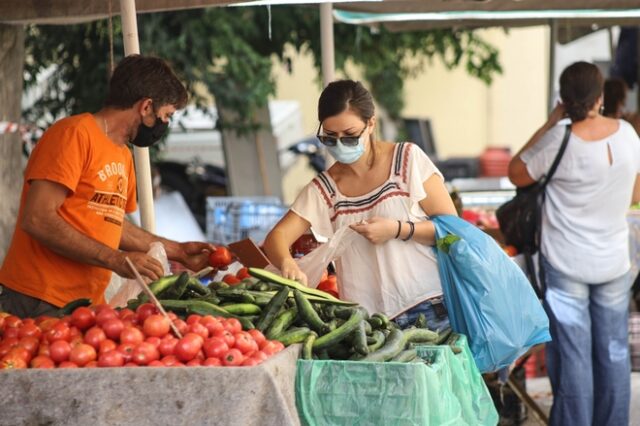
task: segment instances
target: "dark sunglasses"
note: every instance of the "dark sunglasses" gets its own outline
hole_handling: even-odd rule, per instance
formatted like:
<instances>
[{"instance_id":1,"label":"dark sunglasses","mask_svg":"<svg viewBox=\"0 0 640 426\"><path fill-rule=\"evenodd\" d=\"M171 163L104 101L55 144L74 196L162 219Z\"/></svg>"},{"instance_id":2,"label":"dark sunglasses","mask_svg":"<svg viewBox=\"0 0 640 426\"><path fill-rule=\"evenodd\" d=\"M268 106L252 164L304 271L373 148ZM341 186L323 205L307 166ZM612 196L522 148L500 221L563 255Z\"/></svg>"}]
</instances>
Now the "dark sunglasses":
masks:
<instances>
[{"instance_id":1,"label":"dark sunglasses","mask_svg":"<svg viewBox=\"0 0 640 426\"><path fill-rule=\"evenodd\" d=\"M333 147L337 145L338 139L343 145L352 147L358 145L359 139L366 130L368 126L366 124L365 126L358 136L346 136L340 137L325 135L320 135L320 130L322 126L322 123L320 123L316 135L319 141L326 146Z\"/></svg>"}]
</instances>

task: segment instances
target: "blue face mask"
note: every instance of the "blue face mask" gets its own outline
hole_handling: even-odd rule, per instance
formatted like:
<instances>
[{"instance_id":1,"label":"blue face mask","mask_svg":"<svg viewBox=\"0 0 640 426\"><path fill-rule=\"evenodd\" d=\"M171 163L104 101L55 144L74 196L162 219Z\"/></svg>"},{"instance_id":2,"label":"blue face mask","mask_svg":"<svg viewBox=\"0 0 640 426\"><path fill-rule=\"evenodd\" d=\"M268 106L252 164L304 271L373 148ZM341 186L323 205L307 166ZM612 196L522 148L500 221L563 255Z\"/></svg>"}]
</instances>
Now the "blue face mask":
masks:
<instances>
[{"instance_id":1,"label":"blue face mask","mask_svg":"<svg viewBox=\"0 0 640 426\"><path fill-rule=\"evenodd\" d=\"M364 152L364 146L363 139L362 135L358 140L358 144L354 146L346 146L338 139L336 146L334 147L327 146L327 149L334 159L338 162L345 164L350 164L354 163L362 156Z\"/></svg>"}]
</instances>

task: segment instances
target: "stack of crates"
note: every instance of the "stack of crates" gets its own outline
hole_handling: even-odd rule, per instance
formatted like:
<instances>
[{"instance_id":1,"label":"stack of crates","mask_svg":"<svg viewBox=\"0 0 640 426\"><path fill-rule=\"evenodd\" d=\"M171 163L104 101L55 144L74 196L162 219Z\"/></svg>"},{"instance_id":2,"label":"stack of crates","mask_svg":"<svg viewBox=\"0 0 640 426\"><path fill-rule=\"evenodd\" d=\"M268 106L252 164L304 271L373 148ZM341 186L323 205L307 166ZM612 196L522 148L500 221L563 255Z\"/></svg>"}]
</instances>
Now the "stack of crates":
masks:
<instances>
[{"instance_id":1,"label":"stack of crates","mask_svg":"<svg viewBox=\"0 0 640 426\"><path fill-rule=\"evenodd\" d=\"M267 234L284 215L287 209L278 197L260 196L252 197L207 197L207 218L206 229L208 241L218 244L227 244L249 238L258 244L262 243Z\"/></svg>"}]
</instances>

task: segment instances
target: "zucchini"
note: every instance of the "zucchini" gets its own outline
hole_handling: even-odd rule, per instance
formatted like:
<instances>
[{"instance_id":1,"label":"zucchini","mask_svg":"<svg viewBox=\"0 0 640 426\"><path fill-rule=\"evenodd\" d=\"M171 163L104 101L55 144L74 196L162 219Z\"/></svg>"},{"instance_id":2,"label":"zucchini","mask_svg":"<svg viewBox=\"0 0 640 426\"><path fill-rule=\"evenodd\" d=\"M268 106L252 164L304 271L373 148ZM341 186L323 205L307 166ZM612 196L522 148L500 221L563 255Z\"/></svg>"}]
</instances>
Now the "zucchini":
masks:
<instances>
[{"instance_id":1,"label":"zucchini","mask_svg":"<svg viewBox=\"0 0 640 426\"><path fill-rule=\"evenodd\" d=\"M366 355L369 353L369 349L367 345L367 341L366 330L365 324L369 324L363 319L358 325L358 326L353 333L352 345L355 351L362 355Z\"/></svg>"},{"instance_id":2,"label":"zucchini","mask_svg":"<svg viewBox=\"0 0 640 426\"><path fill-rule=\"evenodd\" d=\"M251 290L263 292L269 291L271 289L270 288L269 284L262 281L258 281L258 282L254 284L251 288Z\"/></svg>"},{"instance_id":3,"label":"zucchini","mask_svg":"<svg viewBox=\"0 0 640 426\"><path fill-rule=\"evenodd\" d=\"M278 340L286 346L293 344L300 343L304 342L311 332L311 330L307 327L293 327L282 333L274 339Z\"/></svg>"},{"instance_id":4,"label":"zucchini","mask_svg":"<svg viewBox=\"0 0 640 426\"><path fill-rule=\"evenodd\" d=\"M187 290L190 290L204 297L204 296L208 296L211 294L211 290L206 287L200 283L198 279L194 277L190 277L188 280L187 286Z\"/></svg>"},{"instance_id":5,"label":"zucchini","mask_svg":"<svg viewBox=\"0 0 640 426\"><path fill-rule=\"evenodd\" d=\"M368 321L365 320L364 322L365 334L368 336L372 334L373 330L373 329L371 325Z\"/></svg>"},{"instance_id":6,"label":"zucchini","mask_svg":"<svg viewBox=\"0 0 640 426\"><path fill-rule=\"evenodd\" d=\"M373 316L369 318L368 317L367 321L371 326L374 330L378 330L384 328L384 325L381 319L377 317L373 317Z\"/></svg>"},{"instance_id":7,"label":"zucchini","mask_svg":"<svg viewBox=\"0 0 640 426\"><path fill-rule=\"evenodd\" d=\"M288 297L289 291L287 287L283 287L268 303L264 308L256 324L256 328L261 331L265 331L271 324L274 320L276 316L283 306L286 301Z\"/></svg>"},{"instance_id":8,"label":"zucchini","mask_svg":"<svg viewBox=\"0 0 640 426\"><path fill-rule=\"evenodd\" d=\"M300 317L308 324L310 328L320 334L325 334L330 331L329 327L320 317L309 301L303 293L295 289L293 292Z\"/></svg>"},{"instance_id":9,"label":"zucchini","mask_svg":"<svg viewBox=\"0 0 640 426\"><path fill-rule=\"evenodd\" d=\"M337 301L340 300L325 292L307 287L295 281L283 277L260 268L249 268L248 270L249 274L261 280L270 282L298 290L306 294L317 296L324 299Z\"/></svg>"},{"instance_id":10,"label":"zucchini","mask_svg":"<svg viewBox=\"0 0 640 426\"><path fill-rule=\"evenodd\" d=\"M389 360L396 356L401 352L402 352L406 345L406 341L404 333L398 329L392 329L383 346L376 351L370 353L361 360L371 362L384 362Z\"/></svg>"},{"instance_id":11,"label":"zucchini","mask_svg":"<svg viewBox=\"0 0 640 426\"><path fill-rule=\"evenodd\" d=\"M60 308L59 312L62 316L71 315L76 308L83 307L87 307L91 305L91 300L87 298L79 298L68 303L61 308Z\"/></svg>"},{"instance_id":12,"label":"zucchini","mask_svg":"<svg viewBox=\"0 0 640 426\"><path fill-rule=\"evenodd\" d=\"M224 288L228 288L230 287L229 284L228 284L224 282L211 282L207 287L211 290L218 290Z\"/></svg>"},{"instance_id":13,"label":"zucchini","mask_svg":"<svg viewBox=\"0 0 640 426\"><path fill-rule=\"evenodd\" d=\"M343 319L345 320L349 319L358 308L354 307L349 307L337 306L333 311L335 318Z\"/></svg>"},{"instance_id":14,"label":"zucchini","mask_svg":"<svg viewBox=\"0 0 640 426\"><path fill-rule=\"evenodd\" d=\"M374 318L379 318L382 323L382 328L388 328L391 324L391 322L387 316L381 313L375 313L371 316Z\"/></svg>"},{"instance_id":15,"label":"zucchini","mask_svg":"<svg viewBox=\"0 0 640 426\"><path fill-rule=\"evenodd\" d=\"M265 336L269 339L275 339L279 336L286 330L290 327L295 320L298 314L298 310L295 308L291 308L282 312L274 319L272 323L266 331Z\"/></svg>"},{"instance_id":16,"label":"zucchini","mask_svg":"<svg viewBox=\"0 0 640 426\"><path fill-rule=\"evenodd\" d=\"M158 299L162 299L177 300L181 298L185 292L188 286L189 276L186 271L180 274L174 284L157 294ZM146 302L147 298L145 294L142 300Z\"/></svg>"},{"instance_id":17,"label":"zucchini","mask_svg":"<svg viewBox=\"0 0 640 426\"><path fill-rule=\"evenodd\" d=\"M260 307L254 304L246 303L239 303L237 304L233 304L223 305L222 308L228 312L235 315L258 315L263 311Z\"/></svg>"},{"instance_id":18,"label":"zucchini","mask_svg":"<svg viewBox=\"0 0 640 426\"><path fill-rule=\"evenodd\" d=\"M323 307L322 312L323 316L326 321L330 321L334 319L335 317L335 311L336 305L330 304L328 304Z\"/></svg>"},{"instance_id":19,"label":"zucchini","mask_svg":"<svg viewBox=\"0 0 640 426\"><path fill-rule=\"evenodd\" d=\"M359 325L362 320L364 320L367 314L364 309L357 309L347 321L332 331L316 339L313 346L314 350L318 351L332 346L342 341L354 331Z\"/></svg>"},{"instance_id":20,"label":"zucchini","mask_svg":"<svg viewBox=\"0 0 640 426\"><path fill-rule=\"evenodd\" d=\"M386 338L383 332L379 330L374 330L371 337L373 341L372 342L368 344L368 351L369 353L377 351L377 350L383 346L386 340ZM369 339L366 340L369 342Z\"/></svg>"},{"instance_id":21,"label":"zucchini","mask_svg":"<svg viewBox=\"0 0 640 426\"><path fill-rule=\"evenodd\" d=\"M255 297L246 291L248 290L238 289L237 286L232 288L220 289L216 291L216 295L221 299L235 302L244 303L255 303Z\"/></svg>"},{"instance_id":22,"label":"zucchini","mask_svg":"<svg viewBox=\"0 0 640 426\"><path fill-rule=\"evenodd\" d=\"M417 350L415 349L410 349L402 351L401 352L390 360L390 361L395 362L410 362L417 358Z\"/></svg>"},{"instance_id":23,"label":"zucchini","mask_svg":"<svg viewBox=\"0 0 640 426\"><path fill-rule=\"evenodd\" d=\"M174 285L179 278L180 278L181 274L172 275L164 276L154 281L148 285L149 288L154 295L157 296L164 292Z\"/></svg>"},{"instance_id":24,"label":"zucchini","mask_svg":"<svg viewBox=\"0 0 640 426\"><path fill-rule=\"evenodd\" d=\"M302 358L308 360L312 359L313 357L313 344L316 338L317 338L317 334L314 332L310 332L305 339L303 343L302 354Z\"/></svg>"},{"instance_id":25,"label":"zucchini","mask_svg":"<svg viewBox=\"0 0 640 426\"><path fill-rule=\"evenodd\" d=\"M438 338L438 334L430 330L417 328L404 329L405 341L413 343L434 343Z\"/></svg>"}]
</instances>

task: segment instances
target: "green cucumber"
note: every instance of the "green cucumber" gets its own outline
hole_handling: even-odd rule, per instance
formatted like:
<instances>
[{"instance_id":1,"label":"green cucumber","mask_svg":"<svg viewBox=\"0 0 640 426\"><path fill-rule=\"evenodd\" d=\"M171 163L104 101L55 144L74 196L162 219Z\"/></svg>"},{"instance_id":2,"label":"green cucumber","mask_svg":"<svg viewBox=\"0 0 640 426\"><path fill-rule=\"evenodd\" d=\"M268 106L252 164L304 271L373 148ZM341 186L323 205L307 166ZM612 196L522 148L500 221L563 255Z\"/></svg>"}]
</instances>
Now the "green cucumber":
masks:
<instances>
[{"instance_id":1,"label":"green cucumber","mask_svg":"<svg viewBox=\"0 0 640 426\"><path fill-rule=\"evenodd\" d=\"M293 327L275 337L275 339L287 346L298 343L303 343L312 331L307 327Z\"/></svg>"},{"instance_id":2,"label":"green cucumber","mask_svg":"<svg viewBox=\"0 0 640 426\"><path fill-rule=\"evenodd\" d=\"M211 294L211 290L203 285L202 285L198 279L194 277L189 277L187 285L187 289L192 291L200 295L201 296L207 296Z\"/></svg>"},{"instance_id":3,"label":"green cucumber","mask_svg":"<svg viewBox=\"0 0 640 426\"><path fill-rule=\"evenodd\" d=\"M448 327L438 332L438 338L435 343L439 345L444 343L449 337L451 335L452 331L451 327Z\"/></svg>"},{"instance_id":4,"label":"green cucumber","mask_svg":"<svg viewBox=\"0 0 640 426\"><path fill-rule=\"evenodd\" d=\"M162 299L177 300L181 298L185 292L188 286L189 276L186 271L180 274L174 284L157 294L158 299ZM146 300L146 295L144 295L143 300Z\"/></svg>"},{"instance_id":5,"label":"green cucumber","mask_svg":"<svg viewBox=\"0 0 640 426\"><path fill-rule=\"evenodd\" d=\"M437 333L427 329L415 328L405 329L404 332L405 338L407 342L416 343L435 343L439 337Z\"/></svg>"},{"instance_id":6,"label":"green cucumber","mask_svg":"<svg viewBox=\"0 0 640 426\"><path fill-rule=\"evenodd\" d=\"M164 276L154 281L148 285L149 288L156 297L174 285L179 278L180 278L181 274L172 275Z\"/></svg>"},{"instance_id":7,"label":"green cucumber","mask_svg":"<svg viewBox=\"0 0 640 426\"><path fill-rule=\"evenodd\" d=\"M274 320L276 316L283 306L287 299L289 294L289 288L283 287L269 302L264 308L256 324L256 328L263 332L269 327Z\"/></svg>"},{"instance_id":8,"label":"green cucumber","mask_svg":"<svg viewBox=\"0 0 640 426\"><path fill-rule=\"evenodd\" d=\"M71 315L76 308L83 307L87 307L91 305L91 300L87 298L79 298L68 303L61 308L60 308L59 312L62 316Z\"/></svg>"},{"instance_id":9,"label":"green cucumber","mask_svg":"<svg viewBox=\"0 0 640 426\"><path fill-rule=\"evenodd\" d=\"M402 351L401 352L390 360L390 361L395 362L410 362L417 358L417 350L415 349L410 349Z\"/></svg>"},{"instance_id":10,"label":"green cucumber","mask_svg":"<svg viewBox=\"0 0 640 426\"><path fill-rule=\"evenodd\" d=\"M427 321L426 317L424 313L420 313L417 318L414 325L419 328L428 328L427 325Z\"/></svg>"},{"instance_id":11,"label":"green cucumber","mask_svg":"<svg viewBox=\"0 0 640 426\"><path fill-rule=\"evenodd\" d=\"M174 310L176 309L181 310L185 310L189 313L199 314L204 316L208 315L217 316L228 318L235 318L239 320L244 330L255 328L252 322L245 318L230 313L224 309L216 305L200 300L160 300L160 304L165 308Z\"/></svg>"},{"instance_id":12,"label":"green cucumber","mask_svg":"<svg viewBox=\"0 0 640 426\"><path fill-rule=\"evenodd\" d=\"M371 316L374 318L379 318L382 323L382 328L388 328L391 324L391 322L387 316L381 313L375 313Z\"/></svg>"},{"instance_id":13,"label":"green cucumber","mask_svg":"<svg viewBox=\"0 0 640 426\"><path fill-rule=\"evenodd\" d=\"M350 318L359 308L353 307L351 307L337 306L333 311L335 318L343 319L346 320Z\"/></svg>"},{"instance_id":14,"label":"green cucumber","mask_svg":"<svg viewBox=\"0 0 640 426\"><path fill-rule=\"evenodd\" d=\"M258 315L263 311L260 307L254 304L246 303L239 303L237 304L233 304L223 305L222 308L228 312L235 315Z\"/></svg>"},{"instance_id":15,"label":"green cucumber","mask_svg":"<svg viewBox=\"0 0 640 426\"><path fill-rule=\"evenodd\" d=\"M272 323L266 331L265 336L269 339L275 339L291 326L295 320L298 314L298 310L295 308L291 308L282 312L274 319Z\"/></svg>"},{"instance_id":16,"label":"green cucumber","mask_svg":"<svg viewBox=\"0 0 640 426\"><path fill-rule=\"evenodd\" d=\"M366 330L365 324L369 324L363 319L353 333L352 344L354 350L362 355L366 355L369 353L369 349L367 345L367 341Z\"/></svg>"},{"instance_id":17,"label":"green cucumber","mask_svg":"<svg viewBox=\"0 0 640 426\"><path fill-rule=\"evenodd\" d=\"M230 301L242 303L255 303L255 297L246 290L240 289L233 287L234 288L220 289L216 291L216 295L221 299L226 301Z\"/></svg>"},{"instance_id":18,"label":"green cucumber","mask_svg":"<svg viewBox=\"0 0 640 426\"><path fill-rule=\"evenodd\" d=\"M228 288L230 287L229 284L228 284L224 282L211 282L207 287L211 290L218 290L224 288Z\"/></svg>"},{"instance_id":19,"label":"green cucumber","mask_svg":"<svg viewBox=\"0 0 640 426\"><path fill-rule=\"evenodd\" d=\"M379 330L374 330L371 337L373 341L372 342L368 344L368 349L369 353L377 351L377 350L383 346L386 340L386 338L383 332Z\"/></svg>"},{"instance_id":20,"label":"green cucumber","mask_svg":"<svg viewBox=\"0 0 640 426\"><path fill-rule=\"evenodd\" d=\"M332 331L316 339L314 343L314 350L318 351L332 346L342 341L354 331L359 325L361 321L365 319L367 314L364 309L357 309L347 321Z\"/></svg>"},{"instance_id":21,"label":"green cucumber","mask_svg":"<svg viewBox=\"0 0 640 426\"><path fill-rule=\"evenodd\" d=\"M384 325L381 319L377 317L373 317L373 316L369 318L368 317L367 321L371 326L373 329L378 330L384 328Z\"/></svg>"},{"instance_id":22,"label":"green cucumber","mask_svg":"<svg viewBox=\"0 0 640 426\"><path fill-rule=\"evenodd\" d=\"M300 317L308 324L310 328L320 334L325 334L330 331L329 327L320 317L309 301L303 293L297 290L293 290L294 296Z\"/></svg>"},{"instance_id":23,"label":"green cucumber","mask_svg":"<svg viewBox=\"0 0 640 426\"><path fill-rule=\"evenodd\" d=\"M260 268L249 268L249 274L261 280L270 282L296 289L306 294L314 295L324 299L337 301L340 300L325 292L307 287L295 281L283 277Z\"/></svg>"},{"instance_id":24,"label":"green cucumber","mask_svg":"<svg viewBox=\"0 0 640 426\"><path fill-rule=\"evenodd\" d=\"M392 329L383 346L376 351L370 353L362 359L362 361L371 362L384 362L389 360L396 356L403 351L406 345L406 341L404 333L398 329Z\"/></svg>"},{"instance_id":25,"label":"green cucumber","mask_svg":"<svg viewBox=\"0 0 640 426\"><path fill-rule=\"evenodd\" d=\"M302 354L302 358L306 360L309 360L313 358L313 344L317 338L317 334L314 332L310 332L307 336L303 343Z\"/></svg>"}]
</instances>

